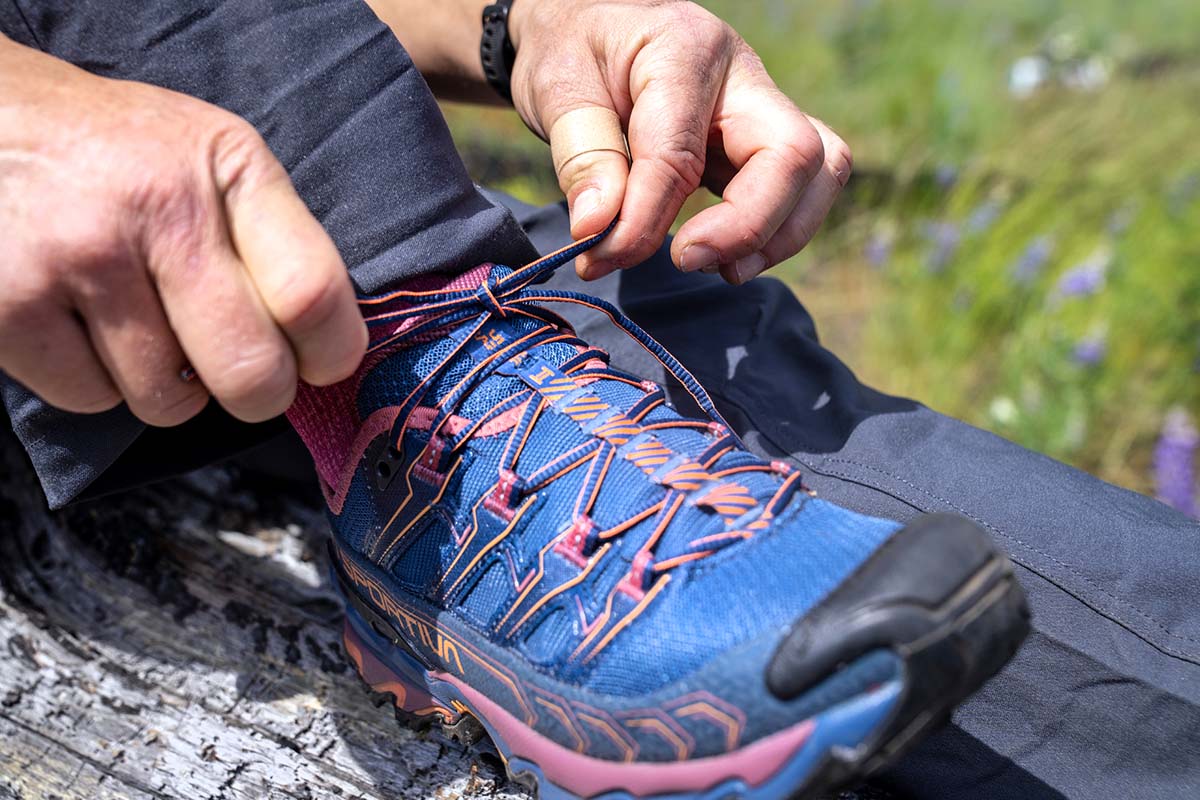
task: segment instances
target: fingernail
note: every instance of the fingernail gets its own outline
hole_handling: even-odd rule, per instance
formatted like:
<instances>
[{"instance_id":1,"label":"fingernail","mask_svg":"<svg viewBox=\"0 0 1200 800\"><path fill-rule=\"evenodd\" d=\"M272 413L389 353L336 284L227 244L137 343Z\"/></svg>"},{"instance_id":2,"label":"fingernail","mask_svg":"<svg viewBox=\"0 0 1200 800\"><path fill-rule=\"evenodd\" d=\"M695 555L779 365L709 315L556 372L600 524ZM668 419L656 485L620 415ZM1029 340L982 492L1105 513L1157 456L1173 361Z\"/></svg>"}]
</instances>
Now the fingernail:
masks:
<instances>
[{"instance_id":1,"label":"fingernail","mask_svg":"<svg viewBox=\"0 0 1200 800\"><path fill-rule=\"evenodd\" d=\"M602 201L602 194L600 190L595 188L588 188L577 196L571 210L571 216L572 222L579 222L591 215L600 205Z\"/></svg>"},{"instance_id":2,"label":"fingernail","mask_svg":"<svg viewBox=\"0 0 1200 800\"><path fill-rule=\"evenodd\" d=\"M709 274L715 274L719 273L720 268L720 264L713 264L708 266L704 267L700 270L702 273Z\"/></svg>"},{"instance_id":3,"label":"fingernail","mask_svg":"<svg viewBox=\"0 0 1200 800\"><path fill-rule=\"evenodd\" d=\"M694 244L686 246L680 256L680 266L683 271L695 271L718 266L720 262L720 256L714 249L702 244Z\"/></svg>"},{"instance_id":4,"label":"fingernail","mask_svg":"<svg viewBox=\"0 0 1200 800\"><path fill-rule=\"evenodd\" d=\"M748 281L760 273L765 269L767 262L766 257L757 252L736 261L734 265L734 271L739 285Z\"/></svg>"}]
</instances>

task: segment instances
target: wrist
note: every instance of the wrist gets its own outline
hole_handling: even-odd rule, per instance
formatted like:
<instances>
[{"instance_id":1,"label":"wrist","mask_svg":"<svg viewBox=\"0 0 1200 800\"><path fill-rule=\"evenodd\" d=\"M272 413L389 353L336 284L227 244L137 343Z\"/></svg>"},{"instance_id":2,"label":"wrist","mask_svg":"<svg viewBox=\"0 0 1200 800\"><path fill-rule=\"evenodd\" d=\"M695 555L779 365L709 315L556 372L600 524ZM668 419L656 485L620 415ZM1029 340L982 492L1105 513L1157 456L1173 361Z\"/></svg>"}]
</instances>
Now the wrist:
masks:
<instances>
[{"instance_id":1,"label":"wrist","mask_svg":"<svg viewBox=\"0 0 1200 800\"><path fill-rule=\"evenodd\" d=\"M520 44L526 23L531 15L532 7L537 4L537 0L514 0L508 15L508 24L509 38L514 48L519 50Z\"/></svg>"},{"instance_id":2,"label":"wrist","mask_svg":"<svg viewBox=\"0 0 1200 800\"><path fill-rule=\"evenodd\" d=\"M439 98L472 102L500 102L499 98L487 84L480 59L480 39L482 32L482 11L492 0L443 0L432 5L426 0L367 0L368 4L401 42L419 71Z\"/></svg>"}]
</instances>

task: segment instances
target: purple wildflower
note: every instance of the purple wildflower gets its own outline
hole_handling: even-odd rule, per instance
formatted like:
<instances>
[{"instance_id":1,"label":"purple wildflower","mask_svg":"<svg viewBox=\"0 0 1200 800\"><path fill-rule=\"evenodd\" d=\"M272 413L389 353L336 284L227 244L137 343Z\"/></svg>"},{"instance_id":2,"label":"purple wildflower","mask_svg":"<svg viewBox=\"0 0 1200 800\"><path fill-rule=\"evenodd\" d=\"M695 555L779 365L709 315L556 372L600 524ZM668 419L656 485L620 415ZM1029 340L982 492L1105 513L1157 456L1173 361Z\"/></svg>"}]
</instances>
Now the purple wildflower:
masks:
<instances>
[{"instance_id":1,"label":"purple wildflower","mask_svg":"<svg viewBox=\"0 0 1200 800\"><path fill-rule=\"evenodd\" d=\"M1190 517L1200 517L1196 494L1195 458L1197 450L1200 446L1200 436L1188 415L1182 408L1174 408L1166 415L1160 438L1154 451L1153 469L1158 499Z\"/></svg>"},{"instance_id":2,"label":"purple wildflower","mask_svg":"<svg viewBox=\"0 0 1200 800\"><path fill-rule=\"evenodd\" d=\"M1054 245L1053 239L1048 236L1041 236L1033 240L1015 264L1012 271L1013 279L1019 284L1026 286L1030 285L1038 278L1051 255Z\"/></svg>"},{"instance_id":3,"label":"purple wildflower","mask_svg":"<svg viewBox=\"0 0 1200 800\"><path fill-rule=\"evenodd\" d=\"M951 164L943 163L937 165L934 172L934 179L940 189L947 190L952 188L958 179L958 171L957 167Z\"/></svg>"},{"instance_id":4,"label":"purple wildflower","mask_svg":"<svg viewBox=\"0 0 1200 800\"><path fill-rule=\"evenodd\" d=\"M872 236L864 248L864 254L867 260L873 267L880 268L890 259L893 247L893 237L885 233L879 233Z\"/></svg>"},{"instance_id":5,"label":"purple wildflower","mask_svg":"<svg viewBox=\"0 0 1200 800\"><path fill-rule=\"evenodd\" d=\"M938 273L943 270L955 254L961 241L961 231L954 223L945 221L926 224L925 237L933 243L933 250L929 257L928 267L931 272Z\"/></svg>"},{"instance_id":6,"label":"purple wildflower","mask_svg":"<svg viewBox=\"0 0 1200 800\"><path fill-rule=\"evenodd\" d=\"M1094 294L1103 288L1106 279L1107 267L1107 259L1101 256L1095 256L1066 271L1060 278L1054 294L1059 298L1081 297Z\"/></svg>"},{"instance_id":7,"label":"purple wildflower","mask_svg":"<svg viewBox=\"0 0 1200 800\"><path fill-rule=\"evenodd\" d=\"M1105 337L1101 335L1091 335L1079 341L1075 346L1072 356L1075 362L1084 366L1093 366L1101 362L1107 353L1107 343Z\"/></svg>"},{"instance_id":8,"label":"purple wildflower","mask_svg":"<svg viewBox=\"0 0 1200 800\"><path fill-rule=\"evenodd\" d=\"M994 200L986 200L973 210L966 220L966 227L969 233L975 234L982 233L988 229L999 217L1002 209L1000 204Z\"/></svg>"}]
</instances>

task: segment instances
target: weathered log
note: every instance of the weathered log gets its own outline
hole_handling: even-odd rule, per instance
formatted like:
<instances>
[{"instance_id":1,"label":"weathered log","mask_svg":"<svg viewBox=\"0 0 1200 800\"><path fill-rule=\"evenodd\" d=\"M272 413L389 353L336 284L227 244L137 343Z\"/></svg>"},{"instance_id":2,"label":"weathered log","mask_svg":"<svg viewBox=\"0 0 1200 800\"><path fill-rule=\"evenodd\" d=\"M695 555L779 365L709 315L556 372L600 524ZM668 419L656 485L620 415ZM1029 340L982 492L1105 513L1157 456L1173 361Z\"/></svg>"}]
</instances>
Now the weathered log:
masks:
<instances>
[{"instance_id":1,"label":"weathered log","mask_svg":"<svg viewBox=\"0 0 1200 800\"><path fill-rule=\"evenodd\" d=\"M24 455L9 434L0 435L0 799L9 798L177 798L191 800L290 798L527 798L487 757L433 732L423 735L403 728L364 690L344 657L340 642L341 605L328 583L324 562L326 528L316 492L223 466L56 513L48 512Z\"/></svg>"}]
</instances>

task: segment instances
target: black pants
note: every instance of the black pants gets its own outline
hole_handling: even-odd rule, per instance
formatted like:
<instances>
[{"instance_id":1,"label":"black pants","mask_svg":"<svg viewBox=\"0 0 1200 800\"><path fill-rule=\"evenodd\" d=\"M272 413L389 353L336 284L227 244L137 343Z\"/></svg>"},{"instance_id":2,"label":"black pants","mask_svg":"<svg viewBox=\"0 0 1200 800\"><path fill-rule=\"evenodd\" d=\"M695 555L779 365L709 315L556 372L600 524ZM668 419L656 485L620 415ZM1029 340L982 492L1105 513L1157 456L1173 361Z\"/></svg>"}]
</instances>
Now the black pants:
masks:
<instances>
[{"instance_id":1,"label":"black pants","mask_svg":"<svg viewBox=\"0 0 1200 800\"><path fill-rule=\"evenodd\" d=\"M723 413L755 450L796 461L822 496L860 511L904 520L928 511L954 511L980 522L1010 554L1034 606L1035 632L1013 663L956 713L953 721L882 781L905 796L936 798L1190 798L1200 796L1200 526L1152 500L1127 492L911 402L870 390L819 343L812 320L784 285L764 278L736 290L711 277L675 272L663 250L646 264L584 287L565 269L554 282L609 298L669 347L710 389ZM520 264L533 251L501 203L509 205L538 249L554 249L568 238L563 207L530 208L504 198L485 199L467 180L427 91L396 41L356 2L187 4L123 2L22 5L23 15L11 14L0 0L0 22L5 32L100 72L172 86L226 106L256 124L292 175L298 189L338 243L362 289L374 290L425 269L451 270L486 259ZM229 451L262 436L265 428L235 425L215 412L177 432L148 434L123 410L85 418L61 414L9 382L4 400L53 502L61 505L89 487L113 488L140 475L163 474L218 455L200 446L217 439ZM583 338L612 351L616 365L659 379L659 368L603 320L568 310ZM155 436L181 437L184 460L160 458Z\"/></svg>"}]
</instances>

